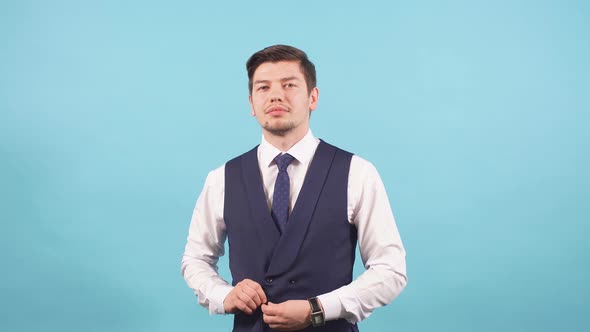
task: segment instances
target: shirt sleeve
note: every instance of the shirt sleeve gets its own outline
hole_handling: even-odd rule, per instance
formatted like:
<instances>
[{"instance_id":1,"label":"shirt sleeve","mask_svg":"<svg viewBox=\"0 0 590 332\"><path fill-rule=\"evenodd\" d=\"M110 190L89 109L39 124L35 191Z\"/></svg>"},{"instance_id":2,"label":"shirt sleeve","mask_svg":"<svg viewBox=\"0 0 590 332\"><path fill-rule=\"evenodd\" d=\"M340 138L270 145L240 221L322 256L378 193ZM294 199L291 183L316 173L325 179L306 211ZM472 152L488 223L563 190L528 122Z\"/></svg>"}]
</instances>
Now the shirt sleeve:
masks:
<instances>
[{"instance_id":1,"label":"shirt sleeve","mask_svg":"<svg viewBox=\"0 0 590 332\"><path fill-rule=\"evenodd\" d=\"M349 284L318 297L323 307L326 320L331 320L343 318L352 323L358 322L368 317L374 309L389 303L402 291L407 282L405 252L394 218L383 183L375 167L369 162L357 156L353 156L351 162L348 187L348 212L349 222L354 223L357 228L358 241L362 261L366 271Z\"/></svg>"},{"instance_id":2,"label":"shirt sleeve","mask_svg":"<svg viewBox=\"0 0 590 332\"><path fill-rule=\"evenodd\" d=\"M225 314L223 302L228 293L232 290L232 286L222 279L218 273L217 261L224 253L224 244L226 237L226 230L223 215L225 168L222 166L208 174L204 187L198 199L191 219L187 241L181 264L181 272L189 287L193 289L199 304L209 309L210 314Z\"/></svg>"}]
</instances>

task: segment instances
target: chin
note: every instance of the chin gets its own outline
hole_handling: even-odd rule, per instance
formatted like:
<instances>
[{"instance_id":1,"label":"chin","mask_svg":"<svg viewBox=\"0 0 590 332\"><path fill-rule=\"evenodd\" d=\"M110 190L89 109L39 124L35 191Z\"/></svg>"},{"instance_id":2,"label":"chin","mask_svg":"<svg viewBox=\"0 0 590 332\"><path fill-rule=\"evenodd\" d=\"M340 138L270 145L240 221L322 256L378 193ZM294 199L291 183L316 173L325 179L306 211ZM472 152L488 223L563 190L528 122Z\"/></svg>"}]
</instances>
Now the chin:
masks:
<instances>
[{"instance_id":1,"label":"chin","mask_svg":"<svg viewBox=\"0 0 590 332\"><path fill-rule=\"evenodd\" d=\"M275 125L272 125L267 122L263 127L266 131L274 135L279 136L284 136L290 132L294 129L294 126L291 125L293 124L287 123Z\"/></svg>"}]
</instances>

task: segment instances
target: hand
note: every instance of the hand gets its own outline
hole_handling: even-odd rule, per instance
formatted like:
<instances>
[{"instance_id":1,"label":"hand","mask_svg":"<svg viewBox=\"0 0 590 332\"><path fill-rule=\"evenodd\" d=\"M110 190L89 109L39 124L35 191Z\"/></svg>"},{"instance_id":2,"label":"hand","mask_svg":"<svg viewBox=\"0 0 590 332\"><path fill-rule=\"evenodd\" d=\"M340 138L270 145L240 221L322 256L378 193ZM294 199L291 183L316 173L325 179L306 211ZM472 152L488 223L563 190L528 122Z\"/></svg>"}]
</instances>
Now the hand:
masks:
<instances>
[{"instance_id":1,"label":"hand","mask_svg":"<svg viewBox=\"0 0 590 332\"><path fill-rule=\"evenodd\" d=\"M272 329L283 331L293 331L303 329L311 324L311 310L309 302L306 300L290 300L278 304L270 303L262 305L263 319Z\"/></svg>"},{"instance_id":2,"label":"hand","mask_svg":"<svg viewBox=\"0 0 590 332\"><path fill-rule=\"evenodd\" d=\"M245 279L236 284L236 285L230 292L225 299L223 303L225 312L228 313L234 313L239 310L247 314L251 314L262 304L267 302L266 296L260 284L250 279Z\"/></svg>"}]
</instances>

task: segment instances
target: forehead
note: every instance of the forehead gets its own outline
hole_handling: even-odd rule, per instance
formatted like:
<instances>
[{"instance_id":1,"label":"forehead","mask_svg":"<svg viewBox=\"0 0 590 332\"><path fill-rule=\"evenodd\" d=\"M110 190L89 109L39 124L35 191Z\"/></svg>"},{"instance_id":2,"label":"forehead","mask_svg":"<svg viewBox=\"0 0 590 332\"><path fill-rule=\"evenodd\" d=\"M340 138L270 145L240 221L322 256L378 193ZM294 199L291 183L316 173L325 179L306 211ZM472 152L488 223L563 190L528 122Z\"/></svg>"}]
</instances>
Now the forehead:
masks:
<instances>
[{"instance_id":1,"label":"forehead","mask_svg":"<svg viewBox=\"0 0 590 332\"><path fill-rule=\"evenodd\" d=\"M255 71L253 77L253 81L260 80L279 80L286 77L294 77L304 79L303 73L300 66L299 62L295 61L280 61L278 62L266 62L260 65Z\"/></svg>"}]
</instances>

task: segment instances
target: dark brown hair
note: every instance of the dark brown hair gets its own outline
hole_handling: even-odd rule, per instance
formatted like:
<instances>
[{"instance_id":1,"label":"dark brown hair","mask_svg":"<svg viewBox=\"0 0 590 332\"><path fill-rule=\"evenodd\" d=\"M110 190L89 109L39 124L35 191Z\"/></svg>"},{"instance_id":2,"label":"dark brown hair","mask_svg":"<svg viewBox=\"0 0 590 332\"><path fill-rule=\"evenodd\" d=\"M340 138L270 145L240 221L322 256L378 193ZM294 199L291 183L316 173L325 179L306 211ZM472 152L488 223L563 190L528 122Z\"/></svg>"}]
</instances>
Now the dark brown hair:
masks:
<instances>
[{"instance_id":1,"label":"dark brown hair","mask_svg":"<svg viewBox=\"0 0 590 332\"><path fill-rule=\"evenodd\" d=\"M299 62L301 70L305 78L308 91L309 94L312 89L316 87L316 73L314 64L309 60L306 53L301 50L291 46L285 45L274 45L265 48L253 54L247 61L246 65L249 81L248 85L250 95L252 92L253 83L252 81L254 73L261 64L268 62L291 61L295 61Z\"/></svg>"}]
</instances>

